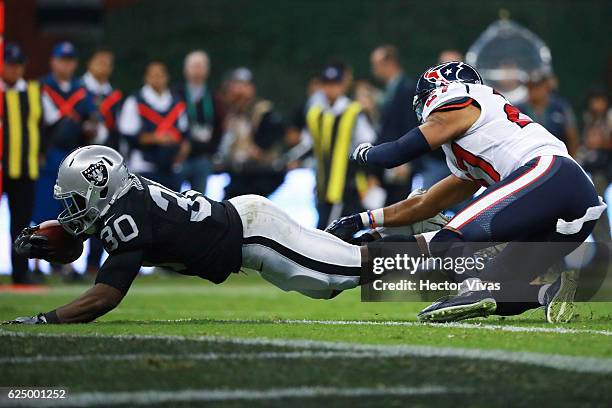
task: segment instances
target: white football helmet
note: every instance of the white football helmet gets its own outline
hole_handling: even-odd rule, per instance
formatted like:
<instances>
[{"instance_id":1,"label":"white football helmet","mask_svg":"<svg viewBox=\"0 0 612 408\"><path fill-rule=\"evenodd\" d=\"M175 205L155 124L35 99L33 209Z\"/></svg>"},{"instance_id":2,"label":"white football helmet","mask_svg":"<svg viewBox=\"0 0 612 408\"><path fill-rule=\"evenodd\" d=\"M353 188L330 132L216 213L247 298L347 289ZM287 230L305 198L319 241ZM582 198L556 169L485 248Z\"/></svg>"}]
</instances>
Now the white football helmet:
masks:
<instances>
[{"instance_id":1,"label":"white football helmet","mask_svg":"<svg viewBox=\"0 0 612 408\"><path fill-rule=\"evenodd\" d=\"M57 181L54 187L54 198L62 201L65 208L58 217L60 224L71 234L78 235L89 231L102 214L104 214L109 206L131 186L130 174L120 153L109 147L98 145L92 145L75 149L63 160L58 171Z\"/></svg>"}]
</instances>

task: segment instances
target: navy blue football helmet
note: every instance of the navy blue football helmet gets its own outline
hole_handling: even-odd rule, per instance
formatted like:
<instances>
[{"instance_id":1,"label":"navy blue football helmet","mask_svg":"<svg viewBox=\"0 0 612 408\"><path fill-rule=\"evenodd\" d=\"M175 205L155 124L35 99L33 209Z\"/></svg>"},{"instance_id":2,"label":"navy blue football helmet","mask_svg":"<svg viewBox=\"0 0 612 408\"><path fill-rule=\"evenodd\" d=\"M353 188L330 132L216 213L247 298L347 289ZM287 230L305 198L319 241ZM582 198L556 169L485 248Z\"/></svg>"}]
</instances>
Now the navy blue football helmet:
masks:
<instances>
[{"instance_id":1,"label":"navy blue football helmet","mask_svg":"<svg viewBox=\"0 0 612 408\"><path fill-rule=\"evenodd\" d=\"M415 94L413 102L413 108L420 122L422 122L422 114L424 103L432 91L439 87L445 86L452 82L457 82L477 84L483 84L482 78L475 68L463 62L455 61L451 61L428 68L419 78L417 82Z\"/></svg>"}]
</instances>

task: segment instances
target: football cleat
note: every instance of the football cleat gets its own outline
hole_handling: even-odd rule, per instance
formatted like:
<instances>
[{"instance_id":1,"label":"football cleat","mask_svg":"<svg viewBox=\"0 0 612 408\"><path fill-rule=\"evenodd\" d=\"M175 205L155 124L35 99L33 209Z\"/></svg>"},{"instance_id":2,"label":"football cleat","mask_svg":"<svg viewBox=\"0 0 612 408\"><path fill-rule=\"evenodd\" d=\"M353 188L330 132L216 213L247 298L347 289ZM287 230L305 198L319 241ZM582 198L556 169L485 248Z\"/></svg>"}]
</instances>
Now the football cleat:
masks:
<instances>
[{"instance_id":1,"label":"football cleat","mask_svg":"<svg viewBox=\"0 0 612 408\"><path fill-rule=\"evenodd\" d=\"M557 279L546 291L544 295L546 320L550 323L567 323L573 318L575 309L574 301L574 297L577 289L579 273L577 270L570 270L568 271L563 271Z\"/></svg>"},{"instance_id":2,"label":"football cleat","mask_svg":"<svg viewBox=\"0 0 612 408\"><path fill-rule=\"evenodd\" d=\"M479 317L486 317L495 312L497 305L495 300L489 291L468 291L466 292L437 301L421 311L417 316L420 322L425 322L438 323L459 321L461 320Z\"/></svg>"}]
</instances>

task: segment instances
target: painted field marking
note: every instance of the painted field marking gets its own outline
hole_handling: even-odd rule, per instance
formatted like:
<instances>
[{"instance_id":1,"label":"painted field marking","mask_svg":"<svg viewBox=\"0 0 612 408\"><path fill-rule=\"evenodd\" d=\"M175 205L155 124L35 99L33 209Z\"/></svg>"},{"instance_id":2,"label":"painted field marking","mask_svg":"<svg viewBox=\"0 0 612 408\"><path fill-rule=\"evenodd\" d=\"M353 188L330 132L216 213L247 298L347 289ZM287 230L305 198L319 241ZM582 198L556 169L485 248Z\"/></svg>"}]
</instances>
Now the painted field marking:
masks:
<instances>
[{"instance_id":1,"label":"painted field marking","mask_svg":"<svg viewBox=\"0 0 612 408\"><path fill-rule=\"evenodd\" d=\"M237 389L233 390L211 389L168 391L152 390L128 392L89 392L68 394L67 399L10 400L11 406L20 407L67 407L125 405L144 405L174 402L203 402L241 400L271 400L287 398L309 398L340 397L349 398L364 397L411 396L461 394L469 392L467 389L428 385L429 386L411 387L349 388L323 387L305 387L277 388L261 390ZM0 400L0 406L4 405Z\"/></svg>"},{"instance_id":2,"label":"painted field marking","mask_svg":"<svg viewBox=\"0 0 612 408\"><path fill-rule=\"evenodd\" d=\"M453 358L492 361L529 365L573 372L604 374L612 373L612 359L608 358L587 357L494 349L440 347L420 345L372 345L341 342L309 340L276 339L260 338L237 338L210 336L198 336L190 337L174 335L111 335L89 334L78 335L55 333L29 333L0 330L0 337L20 337L87 338L102 339L107 338L129 340L161 340L171 342L191 341L248 346L269 346L323 351L330 350L361 352L376 352L389 354L394 353L399 357L436 358Z\"/></svg>"},{"instance_id":3,"label":"painted field marking","mask_svg":"<svg viewBox=\"0 0 612 408\"><path fill-rule=\"evenodd\" d=\"M457 322L445 323L426 323L402 321L346 321L324 320L280 320L281 323L294 324L311 324L334 325L372 325L395 326L425 326L443 328L450 328L469 329L516 332L567 334L588 334L608 336L612 336L612 331L587 329L578 329L559 327L531 327L507 325L499 325L476 323L461 323Z\"/></svg>"},{"instance_id":4,"label":"painted field marking","mask_svg":"<svg viewBox=\"0 0 612 408\"><path fill-rule=\"evenodd\" d=\"M257 319L214 319L210 320L206 319L172 319L168 320L155 320L155 322L173 323L171 322L182 323L192 322L235 324L287 324L298 325L302 324L309 325L330 325L385 326L426 327L453 329L469 329L514 332L564 334L584 334L593 335L612 336L612 331L604 330L582 329L559 327L531 327L508 325L500 325L476 323L461 323L457 322L445 323L423 323L412 321L384 321L366 320L362 321L354 320L324 320L292 319L271 320Z\"/></svg>"},{"instance_id":5,"label":"painted field marking","mask_svg":"<svg viewBox=\"0 0 612 408\"><path fill-rule=\"evenodd\" d=\"M160 360L191 360L200 361L223 360L264 360L287 359L308 359L365 358L396 357L398 353L349 351L313 351L305 350L292 352L265 352L231 353L214 352L206 353L145 353L111 354L47 355L4 357L0 357L0 364L25 364L48 363L70 363L95 360L108 361L117 361Z\"/></svg>"}]
</instances>

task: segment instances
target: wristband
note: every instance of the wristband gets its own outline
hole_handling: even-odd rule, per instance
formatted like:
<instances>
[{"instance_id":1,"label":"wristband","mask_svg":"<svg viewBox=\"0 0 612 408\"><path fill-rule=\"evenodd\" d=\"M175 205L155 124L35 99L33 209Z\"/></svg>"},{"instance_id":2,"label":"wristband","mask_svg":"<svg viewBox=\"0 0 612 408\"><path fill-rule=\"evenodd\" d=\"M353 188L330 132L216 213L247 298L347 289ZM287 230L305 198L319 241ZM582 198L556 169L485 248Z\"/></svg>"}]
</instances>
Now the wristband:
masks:
<instances>
[{"instance_id":1,"label":"wristband","mask_svg":"<svg viewBox=\"0 0 612 408\"><path fill-rule=\"evenodd\" d=\"M365 226L369 226L370 229L375 229L384 225L384 210L381 208L372 211L368 210L359 214L361 218L362 224Z\"/></svg>"},{"instance_id":2,"label":"wristband","mask_svg":"<svg viewBox=\"0 0 612 408\"><path fill-rule=\"evenodd\" d=\"M61 323L57 315L56 310L52 310L52 311L45 313L42 314L45 319L46 319L46 323L55 324Z\"/></svg>"}]
</instances>

